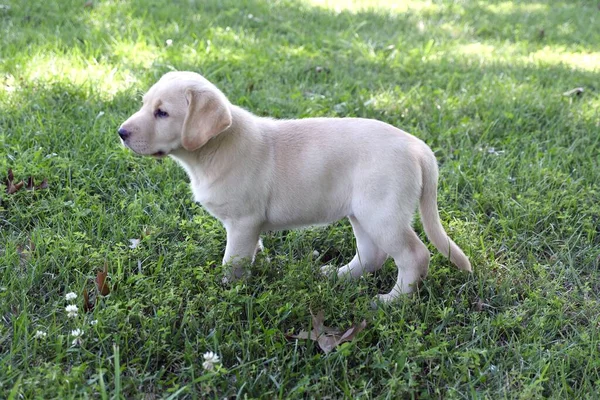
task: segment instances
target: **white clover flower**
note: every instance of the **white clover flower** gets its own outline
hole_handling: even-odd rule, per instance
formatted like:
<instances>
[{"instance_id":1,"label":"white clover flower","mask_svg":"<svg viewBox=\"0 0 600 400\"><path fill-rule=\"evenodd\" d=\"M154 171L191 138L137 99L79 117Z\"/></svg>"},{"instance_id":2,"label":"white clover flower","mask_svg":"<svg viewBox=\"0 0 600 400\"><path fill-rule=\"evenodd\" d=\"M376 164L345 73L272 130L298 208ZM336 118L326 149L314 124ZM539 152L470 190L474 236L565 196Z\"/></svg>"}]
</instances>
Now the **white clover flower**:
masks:
<instances>
[{"instance_id":1,"label":"white clover flower","mask_svg":"<svg viewBox=\"0 0 600 400\"><path fill-rule=\"evenodd\" d=\"M91 322L90 320L90 325L95 326L98 322L98 320L92 320Z\"/></svg>"},{"instance_id":2,"label":"white clover flower","mask_svg":"<svg viewBox=\"0 0 600 400\"><path fill-rule=\"evenodd\" d=\"M67 301L71 301L77 298L77 294L73 292L72 292L65 294L65 297Z\"/></svg>"},{"instance_id":3,"label":"white clover flower","mask_svg":"<svg viewBox=\"0 0 600 400\"><path fill-rule=\"evenodd\" d=\"M218 355L211 351L207 352L203 355L205 361L204 361L202 365L205 370L209 370L210 371L214 370L216 364L220 363L220 359Z\"/></svg>"},{"instance_id":4,"label":"white clover flower","mask_svg":"<svg viewBox=\"0 0 600 400\"><path fill-rule=\"evenodd\" d=\"M80 329L76 329L71 331L71 335L77 338L82 337L84 333L85 332Z\"/></svg>"},{"instance_id":5,"label":"white clover flower","mask_svg":"<svg viewBox=\"0 0 600 400\"><path fill-rule=\"evenodd\" d=\"M39 330L37 330L34 336L35 339L42 339L46 338L47 334L46 332Z\"/></svg>"},{"instance_id":6,"label":"white clover flower","mask_svg":"<svg viewBox=\"0 0 600 400\"><path fill-rule=\"evenodd\" d=\"M82 337L84 333L85 332L79 329L76 329L71 331L71 337L72 335L75 339L72 342L72 346L78 346L82 344L82 340L81 337Z\"/></svg>"},{"instance_id":7,"label":"white clover flower","mask_svg":"<svg viewBox=\"0 0 600 400\"><path fill-rule=\"evenodd\" d=\"M315 250L313 251L313 255L315 258L320 256L320 255L319 251Z\"/></svg>"},{"instance_id":8,"label":"white clover flower","mask_svg":"<svg viewBox=\"0 0 600 400\"><path fill-rule=\"evenodd\" d=\"M75 305L68 305L65 309L66 312L68 317L71 318L77 317L78 313L78 307Z\"/></svg>"}]
</instances>

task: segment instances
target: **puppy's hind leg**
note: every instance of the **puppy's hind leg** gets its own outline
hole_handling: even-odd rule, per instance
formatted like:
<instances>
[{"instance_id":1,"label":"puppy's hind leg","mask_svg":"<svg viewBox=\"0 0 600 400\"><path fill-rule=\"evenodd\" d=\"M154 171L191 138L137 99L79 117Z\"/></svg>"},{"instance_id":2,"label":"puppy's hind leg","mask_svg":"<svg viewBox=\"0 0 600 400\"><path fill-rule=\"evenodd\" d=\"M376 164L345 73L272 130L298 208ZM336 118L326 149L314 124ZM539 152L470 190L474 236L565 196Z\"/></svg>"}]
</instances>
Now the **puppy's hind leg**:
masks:
<instances>
[{"instance_id":1,"label":"puppy's hind leg","mask_svg":"<svg viewBox=\"0 0 600 400\"><path fill-rule=\"evenodd\" d=\"M387 258L387 254L380 249L373 241L362 227L356 218L352 216L349 218L356 238L357 246L357 252L353 259L347 264L337 270L338 277L343 278L357 278L363 275L364 272L373 272L381 268ZM330 271L330 266L324 266L321 271L327 275Z\"/></svg>"},{"instance_id":2,"label":"puppy's hind leg","mask_svg":"<svg viewBox=\"0 0 600 400\"><path fill-rule=\"evenodd\" d=\"M377 296L381 302L390 302L397 298L402 294L414 292L416 285L427 275L430 255L427 248L412 229L408 228L400 237L401 239L390 252L396 263L398 270L398 275L396 283L390 293Z\"/></svg>"}]
</instances>

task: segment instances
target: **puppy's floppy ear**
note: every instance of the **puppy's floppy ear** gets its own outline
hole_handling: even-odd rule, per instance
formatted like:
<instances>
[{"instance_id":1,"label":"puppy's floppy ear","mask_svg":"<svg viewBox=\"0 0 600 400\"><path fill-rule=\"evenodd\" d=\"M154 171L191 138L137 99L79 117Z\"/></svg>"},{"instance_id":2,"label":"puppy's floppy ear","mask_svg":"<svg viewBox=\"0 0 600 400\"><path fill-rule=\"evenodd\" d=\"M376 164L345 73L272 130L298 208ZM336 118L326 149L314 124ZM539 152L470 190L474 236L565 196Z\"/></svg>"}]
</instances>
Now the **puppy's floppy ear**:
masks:
<instances>
[{"instance_id":1,"label":"puppy's floppy ear","mask_svg":"<svg viewBox=\"0 0 600 400\"><path fill-rule=\"evenodd\" d=\"M183 124L182 133L182 145L186 150L191 151L195 150L201 147L213 137L217 135L230 126L232 122L232 117L228 102L222 93L209 90L192 87L187 89L185 93L188 104L188 110Z\"/></svg>"}]
</instances>

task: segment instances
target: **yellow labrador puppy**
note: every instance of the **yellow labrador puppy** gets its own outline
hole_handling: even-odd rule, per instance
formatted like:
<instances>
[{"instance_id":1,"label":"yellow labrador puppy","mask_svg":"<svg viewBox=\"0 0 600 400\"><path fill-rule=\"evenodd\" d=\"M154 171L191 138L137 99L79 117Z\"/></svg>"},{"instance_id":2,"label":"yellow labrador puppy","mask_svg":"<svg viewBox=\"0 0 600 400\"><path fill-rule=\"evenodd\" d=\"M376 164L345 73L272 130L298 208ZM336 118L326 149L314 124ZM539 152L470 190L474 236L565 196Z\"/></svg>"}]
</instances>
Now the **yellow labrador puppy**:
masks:
<instances>
[{"instance_id":1,"label":"yellow labrador puppy","mask_svg":"<svg viewBox=\"0 0 600 400\"><path fill-rule=\"evenodd\" d=\"M144 95L141 109L124 122L118 132L124 144L138 154L160 157L170 155L188 172L195 200L223 223L228 235L223 263L229 265L228 279L242 277L244 261L252 260L260 243L260 232L334 222L345 217L349 218L356 236L357 253L350 262L337 270L338 277L354 277L380 269L388 256L393 257L398 268L397 282L390 293L378 296L383 301L389 301L413 290L414 284L427 274L430 253L410 226L418 204L424 229L434 246L461 270L471 271L470 262L463 252L447 235L440 222L437 206L437 162L431 150L423 141L388 124L374 120L354 118L316 118L297 120L277 120L258 117L230 103L223 93L202 76L192 72L168 72Z\"/></svg>"}]
</instances>

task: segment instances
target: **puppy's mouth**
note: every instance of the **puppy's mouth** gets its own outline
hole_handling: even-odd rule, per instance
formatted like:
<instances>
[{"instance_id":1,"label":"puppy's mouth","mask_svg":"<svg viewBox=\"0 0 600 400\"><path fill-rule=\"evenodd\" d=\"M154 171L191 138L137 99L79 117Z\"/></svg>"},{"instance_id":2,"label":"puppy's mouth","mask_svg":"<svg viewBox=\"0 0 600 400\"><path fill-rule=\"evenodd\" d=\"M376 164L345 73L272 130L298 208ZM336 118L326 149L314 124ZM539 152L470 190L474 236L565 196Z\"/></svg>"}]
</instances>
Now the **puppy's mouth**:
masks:
<instances>
[{"instance_id":1,"label":"puppy's mouth","mask_svg":"<svg viewBox=\"0 0 600 400\"><path fill-rule=\"evenodd\" d=\"M147 156L149 156L157 158L162 158L168 155L168 151L159 151L152 153L150 153L146 152L146 149L140 149L135 147L137 146L132 146L128 141L121 138L121 142L123 146L127 148L140 155Z\"/></svg>"}]
</instances>

